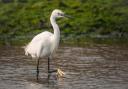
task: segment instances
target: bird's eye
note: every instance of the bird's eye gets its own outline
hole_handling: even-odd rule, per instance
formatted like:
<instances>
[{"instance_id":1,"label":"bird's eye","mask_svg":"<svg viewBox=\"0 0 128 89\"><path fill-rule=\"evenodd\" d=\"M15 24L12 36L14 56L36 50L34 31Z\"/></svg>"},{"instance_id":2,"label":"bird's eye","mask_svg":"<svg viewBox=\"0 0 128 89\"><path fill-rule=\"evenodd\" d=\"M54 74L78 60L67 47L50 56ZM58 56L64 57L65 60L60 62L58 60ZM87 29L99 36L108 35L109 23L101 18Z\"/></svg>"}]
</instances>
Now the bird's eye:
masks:
<instances>
[{"instance_id":1,"label":"bird's eye","mask_svg":"<svg viewBox=\"0 0 128 89\"><path fill-rule=\"evenodd\" d=\"M59 16L63 16L63 14L62 13L58 13Z\"/></svg>"},{"instance_id":2,"label":"bird's eye","mask_svg":"<svg viewBox=\"0 0 128 89\"><path fill-rule=\"evenodd\" d=\"M58 13L56 14L60 15L62 14Z\"/></svg>"}]
</instances>

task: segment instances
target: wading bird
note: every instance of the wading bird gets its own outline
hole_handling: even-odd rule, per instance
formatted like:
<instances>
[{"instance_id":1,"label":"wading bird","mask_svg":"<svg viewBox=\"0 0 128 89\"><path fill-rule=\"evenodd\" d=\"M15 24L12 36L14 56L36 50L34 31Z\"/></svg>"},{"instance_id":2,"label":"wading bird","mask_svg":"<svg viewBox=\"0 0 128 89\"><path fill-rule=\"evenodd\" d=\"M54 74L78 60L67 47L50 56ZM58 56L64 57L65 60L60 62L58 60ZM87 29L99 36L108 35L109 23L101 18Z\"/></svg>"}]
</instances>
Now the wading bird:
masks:
<instances>
[{"instance_id":1,"label":"wading bird","mask_svg":"<svg viewBox=\"0 0 128 89\"><path fill-rule=\"evenodd\" d=\"M25 47L25 55L31 55L32 58L37 59L37 79L38 81L39 71L39 63L40 59L44 57L48 57L48 74L53 73L51 72L56 72L61 76L65 75L64 74L64 72L59 69L52 71L50 69L50 61L52 58L53 54L57 49L59 45L60 37L60 32L59 27L56 22L56 18L65 17L70 17L70 16L63 14L65 13L60 10L56 9L54 10L53 11L50 17L50 21L52 25L54 32L55 33L47 32L49 31L45 31L41 33L40 33L34 37L30 43Z\"/></svg>"}]
</instances>

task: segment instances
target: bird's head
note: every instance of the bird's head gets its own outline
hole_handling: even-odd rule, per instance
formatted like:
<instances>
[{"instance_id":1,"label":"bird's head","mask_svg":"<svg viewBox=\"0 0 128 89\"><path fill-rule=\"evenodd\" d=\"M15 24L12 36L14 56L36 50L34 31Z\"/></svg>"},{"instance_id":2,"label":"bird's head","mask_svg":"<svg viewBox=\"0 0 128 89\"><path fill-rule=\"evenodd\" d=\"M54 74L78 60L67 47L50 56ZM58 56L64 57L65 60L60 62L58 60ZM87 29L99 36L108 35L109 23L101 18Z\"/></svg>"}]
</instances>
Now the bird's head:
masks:
<instances>
[{"instance_id":1,"label":"bird's head","mask_svg":"<svg viewBox=\"0 0 128 89\"><path fill-rule=\"evenodd\" d=\"M53 10L52 15L54 18L66 17L70 18L70 16L65 14L65 13L58 9L54 9L56 10Z\"/></svg>"}]
</instances>

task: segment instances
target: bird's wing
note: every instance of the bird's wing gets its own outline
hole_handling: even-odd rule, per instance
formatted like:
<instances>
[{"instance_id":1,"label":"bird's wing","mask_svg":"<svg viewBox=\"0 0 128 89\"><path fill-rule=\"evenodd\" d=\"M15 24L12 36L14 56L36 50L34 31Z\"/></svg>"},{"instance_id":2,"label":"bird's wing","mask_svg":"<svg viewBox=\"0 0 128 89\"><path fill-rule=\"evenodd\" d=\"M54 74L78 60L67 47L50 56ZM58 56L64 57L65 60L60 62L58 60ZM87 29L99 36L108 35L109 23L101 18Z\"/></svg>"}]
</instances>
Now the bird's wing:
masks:
<instances>
[{"instance_id":1,"label":"bird's wing","mask_svg":"<svg viewBox=\"0 0 128 89\"><path fill-rule=\"evenodd\" d=\"M25 53L26 55L30 54L32 57L36 57L40 55L41 50L42 50L44 45L48 45L50 42L51 37L53 34L47 31L40 33L33 38L31 42L27 45L25 49Z\"/></svg>"},{"instance_id":2,"label":"bird's wing","mask_svg":"<svg viewBox=\"0 0 128 89\"><path fill-rule=\"evenodd\" d=\"M51 32L45 31L46 32L42 32L37 35L33 38L31 42L37 42L41 40L48 39L53 35Z\"/></svg>"}]
</instances>

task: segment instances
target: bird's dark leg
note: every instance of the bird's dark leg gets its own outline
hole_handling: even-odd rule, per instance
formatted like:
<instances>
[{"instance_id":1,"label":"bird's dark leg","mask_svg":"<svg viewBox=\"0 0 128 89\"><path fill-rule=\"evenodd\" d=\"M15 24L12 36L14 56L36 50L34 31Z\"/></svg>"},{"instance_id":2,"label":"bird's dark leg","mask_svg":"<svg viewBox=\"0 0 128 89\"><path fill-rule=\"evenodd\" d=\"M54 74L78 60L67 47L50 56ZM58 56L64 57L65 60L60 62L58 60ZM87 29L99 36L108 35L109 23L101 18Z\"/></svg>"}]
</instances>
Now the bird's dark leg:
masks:
<instances>
[{"instance_id":1,"label":"bird's dark leg","mask_svg":"<svg viewBox=\"0 0 128 89\"><path fill-rule=\"evenodd\" d=\"M39 73L39 62L40 58L38 58L37 61L37 77L36 75L37 79L38 81Z\"/></svg>"},{"instance_id":2,"label":"bird's dark leg","mask_svg":"<svg viewBox=\"0 0 128 89\"><path fill-rule=\"evenodd\" d=\"M57 70L51 70L50 67L50 57L48 57L48 73L50 76L50 73L57 72Z\"/></svg>"},{"instance_id":3,"label":"bird's dark leg","mask_svg":"<svg viewBox=\"0 0 128 89\"><path fill-rule=\"evenodd\" d=\"M50 72L50 57L48 57L48 75Z\"/></svg>"}]
</instances>

